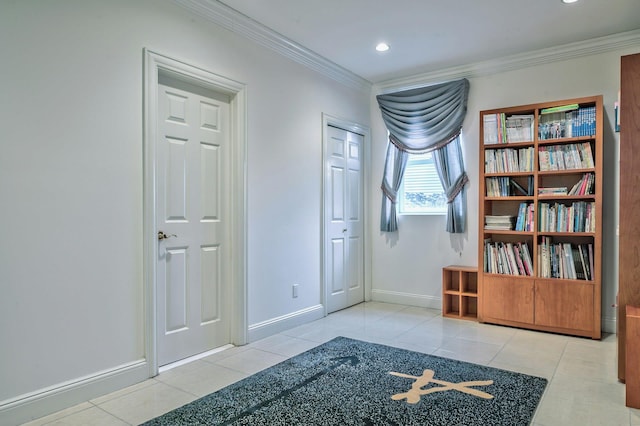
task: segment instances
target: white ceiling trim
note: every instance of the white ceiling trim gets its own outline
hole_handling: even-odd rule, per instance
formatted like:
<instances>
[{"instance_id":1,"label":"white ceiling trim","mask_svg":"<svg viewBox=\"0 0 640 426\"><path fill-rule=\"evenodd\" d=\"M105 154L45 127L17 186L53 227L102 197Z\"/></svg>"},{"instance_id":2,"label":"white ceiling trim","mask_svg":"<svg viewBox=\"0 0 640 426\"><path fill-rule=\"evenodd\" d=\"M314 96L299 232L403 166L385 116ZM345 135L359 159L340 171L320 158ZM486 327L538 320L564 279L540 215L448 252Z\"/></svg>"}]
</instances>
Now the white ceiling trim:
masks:
<instances>
[{"instance_id":1,"label":"white ceiling trim","mask_svg":"<svg viewBox=\"0 0 640 426\"><path fill-rule=\"evenodd\" d=\"M453 79L478 77L535 66L601 53L612 50L621 49L628 47L640 47L640 29L627 32L553 47L504 57L426 73L418 74L409 77L387 80L374 85L374 91L378 94L410 89Z\"/></svg>"},{"instance_id":2,"label":"white ceiling trim","mask_svg":"<svg viewBox=\"0 0 640 426\"><path fill-rule=\"evenodd\" d=\"M261 45L271 49L307 67L333 79L349 87L368 92L372 89L372 83L365 79L347 70L252 19L215 0L173 0L179 5L214 23L243 36Z\"/></svg>"},{"instance_id":3,"label":"white ceiling trim","mask_svg":"<svg viewBox=\"0 0 640 426\"><path fill-rule=\"evenodd\" d=\"M368 91L373 87L376 93L385 93L417 87L458 78L472 78L581 57L627 47L640 46L640 30L636 30L609 36L532 51L490 60L413 75L408 77L388 80L375 84L330 61L325 58L216 0L173 0L177 4L210 21L275 51L290 59L333 79L342 84L359 90Z\"/></svg>"}]
</instances>

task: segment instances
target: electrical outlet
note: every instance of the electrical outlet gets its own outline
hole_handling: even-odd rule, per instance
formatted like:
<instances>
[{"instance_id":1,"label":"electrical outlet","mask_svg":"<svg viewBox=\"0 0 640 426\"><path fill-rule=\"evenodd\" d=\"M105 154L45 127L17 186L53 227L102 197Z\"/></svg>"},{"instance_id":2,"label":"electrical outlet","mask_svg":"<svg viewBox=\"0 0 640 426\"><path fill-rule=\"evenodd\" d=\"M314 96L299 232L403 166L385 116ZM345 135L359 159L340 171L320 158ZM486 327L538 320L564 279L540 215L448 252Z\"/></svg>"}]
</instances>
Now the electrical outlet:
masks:
<instances>
[{"instance_id":1,"label":"electrical outlet","mask_svg":"<svg viewBox=\"0 0 640 426\"><path fill-rule=\"evenodd\" d=\"M297 298L298 296L298 289L299 285L297 284L293 284L292 289L292 296L293 298Z\"/></svg>"}]
</instances>

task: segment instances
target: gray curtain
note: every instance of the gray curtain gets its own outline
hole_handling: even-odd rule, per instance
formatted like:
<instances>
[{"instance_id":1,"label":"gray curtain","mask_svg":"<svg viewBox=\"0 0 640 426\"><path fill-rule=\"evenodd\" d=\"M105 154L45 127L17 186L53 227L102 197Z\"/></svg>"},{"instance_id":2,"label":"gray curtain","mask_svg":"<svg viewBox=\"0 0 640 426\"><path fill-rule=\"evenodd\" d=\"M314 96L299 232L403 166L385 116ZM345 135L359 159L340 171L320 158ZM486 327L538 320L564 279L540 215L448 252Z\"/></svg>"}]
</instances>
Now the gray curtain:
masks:
<instances>
[{"instance_id":1,"label":"gray curtain","mask_svg":"<svg viewBox=\"0 0 640 426\"><path fill-rule=\"evenodd\" d=\"M392 144L388 144L387 149L387 160L385 164L383 183L382 182L383 199L380 229L385 232L392 232L397 230L397 213L396 208L397 196L406 165L408 156L407 152L395 149ZM384 200L389 200L385 204Z\"/></svg>"},{"instance_id":2,"label":"gray curtain","mask_svg":"<svg viewBox=\"0 0 640 426\"><path fill-rule=\"evenodd\" d=\"M437 166L441 182L449 199L448 209L447 232L464 233L466 223L466 197L463 185L469 180L465 172L459 138L462 125L466 113L469 85L468 79L462 79L454 81L390 94L378 95L377 99L385 125L389 131L389 142L382 185L383 194L381 214L381 232L393 232L397 230L396 204L397 192L404 172L407 154L411 153L440 152L435 163L445 162L446 167ZM456 149L443 151L451 142L455 142Z\"/></svg>"},{"instance_id":3,"label":"gray curtain","mask_svg":"<svg viewBox=\"0 0 640 426\"><path fill-rule=\"evenodd\" d=\"M433 152L436 168L447 197L448 209L446 231L450 233L464 233L466 228L466 195L465 186L468 181L468 177L464 169L461 146L459 136L450 143L438 149Z\"/></svg>"}]
</instances>

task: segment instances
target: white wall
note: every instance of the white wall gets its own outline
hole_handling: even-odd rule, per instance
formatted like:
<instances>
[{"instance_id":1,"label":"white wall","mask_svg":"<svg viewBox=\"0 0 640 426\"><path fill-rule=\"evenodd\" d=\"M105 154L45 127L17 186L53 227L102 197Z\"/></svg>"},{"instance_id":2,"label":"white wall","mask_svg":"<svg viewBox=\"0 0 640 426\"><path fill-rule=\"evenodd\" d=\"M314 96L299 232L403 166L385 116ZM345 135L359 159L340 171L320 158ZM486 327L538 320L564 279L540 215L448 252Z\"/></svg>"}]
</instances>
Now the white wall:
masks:
<instances>
[{"instance_id":1,"label":"white wall","mask_svg":"<svg viewBox=\"0 0 640 426\"><path fill-rule=\"evenodd\" d=\"M272 320L320 304L320 245L322 112L369 125L369 94L345 86L250 41L195 16L168 0L66 0L54 2L32 1L4 1L0 6L0 94L0 127L1 131L0 182L2 236L0 242L0 424L4 408L18 399L143 360L144 356L143 265L143 68L143 47L247 84L248 101L248 316L250 325ZM291 298L291 284L300 283L299 298Z\"/></svg>"},{"instance_id":2,"label":"white wall","mask_svg":"<svg viewBox=\"0 0 640 426\"><path fill-rule=\"evenodd\" d=\"M470 71L470 90L467 115L463 127L463 153L470 182L468 189L468 230L464 237L451 239L444 230L445 217L427 216L400 216L398 235L389 241L387 236L379 232L377 219L372 219L372 249L373 253L372 292L374 300L387 300L437 308L441 307L441 268L449 264L477 265L478 223L477 211L478 195L478 150L479 110L603 94L605 110L604 148L603 247L603 286L602 311L604 331L615 332L615 297L617 290L617 239L616 232L618 220L618 134L613 131L614 114L613 107L619 88L620 56L640 51L640 43L635 45L602 53L509 71L474 77ZM372 103L372 197L374 210L382 199L379 187L382 176L386 133L376 105ZM424 84L433 84L425 75ZM421 80L417 79L410 82L413 86ZM463 248L459 249L461 240Z\"/></svg>"}]
</instances>

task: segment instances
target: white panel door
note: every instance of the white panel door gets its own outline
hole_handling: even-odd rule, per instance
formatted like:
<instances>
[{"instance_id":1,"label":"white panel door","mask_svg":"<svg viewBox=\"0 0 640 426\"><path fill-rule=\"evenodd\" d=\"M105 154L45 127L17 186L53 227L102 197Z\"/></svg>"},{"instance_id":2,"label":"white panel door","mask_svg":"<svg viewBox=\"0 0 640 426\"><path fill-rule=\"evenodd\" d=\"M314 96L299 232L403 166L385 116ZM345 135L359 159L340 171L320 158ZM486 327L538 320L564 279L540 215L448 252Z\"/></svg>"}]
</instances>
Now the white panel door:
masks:
<instances>
[{"instance_id":1,"label":"white panel door","mask_svg":"<svg viewBox=\"0 0 640 426\"><path fill-rule=\"evenodd\" d=\"M227 344L230 340L229 314L227 310L229 250L228 210L229 204L228 177L229 151L229 100L224 96L174 80L163 78L158 87L158 139L156 143L156 219L158 234L157 285L157 345L158 365L164 365Z\"/></svg>"},{"instance_id":2,"label":"white panel door","mask_svg":"<svg viewBox=\"0 0 640 426\"><path fill-rule=\"evenodd\" d=\"M327 126L327 138L325 142L325 191L324 196L325 216L325 257L325 283L328 312L333 312L364 301L364 247L363 234L364 230L363 217L363 160L364 136L331 126Z\"/></svg>"}]
</instances>

